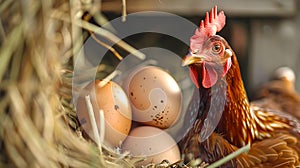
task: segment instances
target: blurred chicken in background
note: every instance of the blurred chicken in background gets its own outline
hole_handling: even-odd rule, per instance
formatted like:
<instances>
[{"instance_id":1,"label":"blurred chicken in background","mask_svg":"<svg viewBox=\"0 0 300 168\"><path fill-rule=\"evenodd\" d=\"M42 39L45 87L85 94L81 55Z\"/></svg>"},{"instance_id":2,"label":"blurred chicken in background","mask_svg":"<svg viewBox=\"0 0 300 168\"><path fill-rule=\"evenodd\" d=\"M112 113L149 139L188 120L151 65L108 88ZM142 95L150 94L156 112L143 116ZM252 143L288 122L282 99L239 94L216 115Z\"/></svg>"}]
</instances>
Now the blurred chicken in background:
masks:
<instances>
[{"instance_id":1,"label":"blurred chicken in background","mask_svg":"<svg viewBox=\"0 0 300 168\"><path fill-rule=\"evenodd\" d=\"M275 71L271 80L265 84L260 87L254 94L254 98L252 102L252 103L261 107L266 108L275 109L281 111L286 112L300 119L300 97L299 93L295 90L295 74L293 70L291 68L287 67L280 67Z\"/></svg>"}]
</instances>

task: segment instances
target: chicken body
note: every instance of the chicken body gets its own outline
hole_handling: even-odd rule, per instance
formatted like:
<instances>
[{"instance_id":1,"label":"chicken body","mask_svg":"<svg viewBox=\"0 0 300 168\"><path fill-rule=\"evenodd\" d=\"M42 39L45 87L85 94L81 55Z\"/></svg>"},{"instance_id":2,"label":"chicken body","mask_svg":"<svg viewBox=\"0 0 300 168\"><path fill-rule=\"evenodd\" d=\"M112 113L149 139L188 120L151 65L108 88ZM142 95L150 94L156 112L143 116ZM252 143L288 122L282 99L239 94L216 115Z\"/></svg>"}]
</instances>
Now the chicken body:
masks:
<instances>
[{"instance_id":1,"label":"chicken body","mask_svg":"<svg viewBox=\"0 0 300 168\"><path fill-rule=\"evenodd\" d=\"M279 67L274 73L272 79L261 87L255 92L253 104L266 108L275 109L285 112L294 116L300 119L300 98L299 94L295 89L295 75L292 69L291 69L287 67Z\"/></svg>"},{"instance_id":2,"label":"chicken body","mask_svg":"<svg viewBox=\"0 0 300 168\"><path fill-rule=\"evenodd\" d=\"M241 147L251 143L251 148L248 154L243 154L222 166L225 167L299 167L300 145L300 130L299 121L292 116L278 111L262 108L256 105L249 103L240 72L238 61L234 52L225 39L213 33L208 33L205 31L211 31L212 27L220 22L214 23L214 18L218 18L215 9L211 12L212 16L204 21L208 28L200 26L199 34L192 37L191 43L197 42L197 45L191 45L192 53L184 58L183 65L190 66L191 78L199 90L199 99L192 101L191 106L194 106L193 102L196 102L199 106L196 120L193 125L180 143L182 153L187 154L192 153L196 158L199 157L207 163L211 163L220 159ZM209 130L213 130L212 134Z\"/></svg>"}]
</instances>

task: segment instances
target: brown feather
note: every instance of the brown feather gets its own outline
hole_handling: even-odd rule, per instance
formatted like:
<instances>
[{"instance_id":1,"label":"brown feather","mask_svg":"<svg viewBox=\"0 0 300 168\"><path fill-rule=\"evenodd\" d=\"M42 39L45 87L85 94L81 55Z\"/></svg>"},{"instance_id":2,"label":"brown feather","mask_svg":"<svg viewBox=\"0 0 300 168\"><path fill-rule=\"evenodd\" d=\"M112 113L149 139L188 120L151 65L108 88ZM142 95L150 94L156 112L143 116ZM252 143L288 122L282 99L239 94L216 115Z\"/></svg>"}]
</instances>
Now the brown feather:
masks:
<instances>
[{"instance_id":1,"label":"brown feather","mask_svg":"<svg viewBox=\"0 0 300 168\"><path fill-rule=\"evenodd\" d=\"M255 91L254 100L252 103L264 108L276 109L277 110L285 112L294 116L300 119L300 97L299 93L295 90L295 81L294 77L292 77L290 77L292 72L292 76L293 76L293 72L290 68L282 67L278 69L275 72L273 79L268 82ZM282 70L283 68L288 72L283 72L284 74L280 73L278 76L278 70Z\"/></svg>"}]
</instances>

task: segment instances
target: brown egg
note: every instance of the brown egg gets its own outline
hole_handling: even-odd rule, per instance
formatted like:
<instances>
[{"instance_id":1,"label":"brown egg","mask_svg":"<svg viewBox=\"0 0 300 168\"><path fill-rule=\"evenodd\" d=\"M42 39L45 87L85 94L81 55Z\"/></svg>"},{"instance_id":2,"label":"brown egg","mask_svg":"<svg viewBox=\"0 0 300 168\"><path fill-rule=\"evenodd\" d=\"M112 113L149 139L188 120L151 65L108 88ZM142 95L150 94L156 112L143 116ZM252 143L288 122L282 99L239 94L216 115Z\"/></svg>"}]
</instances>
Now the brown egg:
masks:
<instances>
[{"instance_id":1,"label":"brown egg","mask_svg":"<svg viewBox=\"0 0 300 168\"><path fill-rule=\"evenodd\" d=\"M122 142L127 136L130 130L131 126L132 114L131 109L128 98L122 88L117 84L113 82L108 82L105 86L101 87L99 85L100 81L96 79L95 83L88 85L86 88L82 90L76 107L77 113L78 118L83 129L94 141L94 137L90 120L86 104L85 97L86 95L90 95L91 100L96 121L98 127L100 127L99 111L101 108L104 112L105 124L105 129L104 144L110 147L114 147L119 146ZM98 128L100 135L100 128Z\"/></svg>"},{"instance_id":2,"label":"brown egg","mask_svg":"<svg viewBox=\"0 0 300 168\"><path fill-rule=\"evenodd\" d=\"M147 125L158 127L164 129L169 127L175 123L180 113L181 107L181 91L175 79L169 74L163 70L157 67L151 66L145 66L147 67L140 68L136 70L132 73L124 84L125 90L127 93L131 103L133 112L133 119L138 122L143 123Z\"/></svg>"},{"instance_id":3,"label":"brown egg","mask_svg":"<svg viewBox=\"0 0 300 168\"><path fill-rule=\"evenodd\" d=\"M158 128L150 126L142 126L133 129L127 138L124 142L122 146L122 151L128 151L135 157L145 157L145 160L136 164L136 166L146 165L150 163L156 164L162 162L163 160L167 160L172 163L176 162L180 160L180 154L178 146L174 140L169 134L162 130Z\"/></svg>"}]
</instances>

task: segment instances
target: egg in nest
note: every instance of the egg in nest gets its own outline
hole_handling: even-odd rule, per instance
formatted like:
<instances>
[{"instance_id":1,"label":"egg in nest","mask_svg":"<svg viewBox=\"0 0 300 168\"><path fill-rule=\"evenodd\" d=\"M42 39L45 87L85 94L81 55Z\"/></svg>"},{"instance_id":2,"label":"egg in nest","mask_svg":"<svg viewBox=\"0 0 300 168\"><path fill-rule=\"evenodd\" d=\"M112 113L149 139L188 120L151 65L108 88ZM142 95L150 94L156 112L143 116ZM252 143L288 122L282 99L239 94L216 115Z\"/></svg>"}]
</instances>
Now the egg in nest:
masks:
<instances>
[{"instance_id":1,"label":"egg in nest","mask_svg":"<svg viewBox=\"0 0 300 168\"><path fill-rule=\"evenodd\" d=\"M129 98L133 112L133 120L146 125L153 126L163 129L169 128L173 124L175 123L178 118L180 114L182 97L181 90L176 81L172 76L165 71L160 68L152 66L145 66L147 67L138 68L132 72L124 83L125 90Z\"/></svg>"},{"instance_id":2,"label":"egg in nest","mask_svg":"<svg viewBox=\"0 0 300 168\"><path fill-rule=\"evenodd\" d=\"M136 163L137 168L138 167L152 163L156 164L161 162L163 160L168 160L171 164L180 160L180 152L178 147L176 143L172 137L166 132L158 128L150 126L140 126L132 130L127 138L124 142L122 146L122 151L129 151L132 156L137 157L145 157L146 160Z\"/></svg>"},{"instance_id":3,"label":"egg in nest","mask_svg":"<svg viewBox=\"0 0 300 168\"><path fill-rule=\"evenodd\" d=\"M126 94L121 87L117 84L111 81L102 86L100 84L101 81L97 80L86 87L82 90L78 99L76 108L78 119L82 127L85 132L91 139L95 140L92 129L92 125L89 117L87 105L85 100L85 96L89 95L90 97L93 108L96 123L97 123L99 135L101 129L100 127L99 110L103 110L105 123L104 145L108 146L113 148L119 146L125 139L129 133L131 128L132 114L130 104Z\"/></svg>"}]
</instances>

